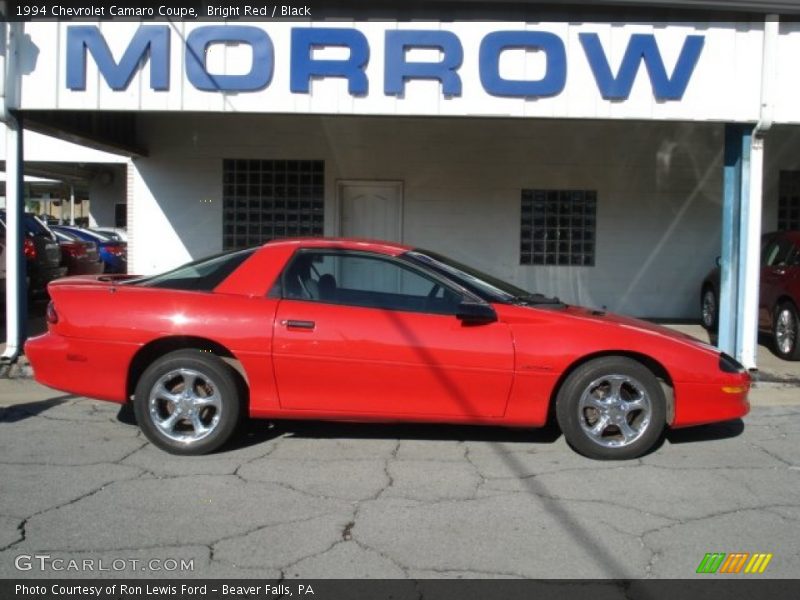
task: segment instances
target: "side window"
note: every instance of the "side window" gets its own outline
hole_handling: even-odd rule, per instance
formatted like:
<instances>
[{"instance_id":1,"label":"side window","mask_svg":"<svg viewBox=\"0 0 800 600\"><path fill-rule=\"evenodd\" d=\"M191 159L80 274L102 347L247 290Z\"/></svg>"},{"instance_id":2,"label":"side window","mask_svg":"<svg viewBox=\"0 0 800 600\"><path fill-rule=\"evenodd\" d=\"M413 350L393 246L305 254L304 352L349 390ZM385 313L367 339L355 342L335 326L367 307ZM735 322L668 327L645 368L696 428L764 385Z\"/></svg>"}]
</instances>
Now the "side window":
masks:
<instances>
[{"instance_id":1,"label":"side window","mask_svg":"<svg viewBox=\"0 0 800 600\"><path fill-rule=\"evenodd\" d=\"M453 314L461 298L458 293L440 284L437 280L391 259L363 253L343 253L320 251L301 251L293 259L282 276L283 294L285 298L306 300L337 304L385 309L442 314Z\"/></svg>"},{"instance_id":2,"label":"side window","mask_svg":"<svg viewBox=\"0 0 800 600\"><path fill-rule=\"evenodd\" d=\"M778 239L768 245L764 253L764 265L770 267L775 266L779 266L787 264L794 248L792 244L788 239Z\"/></svg>"},{"instance_id":3,"label":"side window","mask_svg":"<svg viewBox=\"0 0 800 600\"><path fill-rule=\"evenodd\" d=\"M790 266L800 266L800 245L792 244L792 247L790 251L790 254L787 260L787 264Z\"/></svg>"}]
</instances>

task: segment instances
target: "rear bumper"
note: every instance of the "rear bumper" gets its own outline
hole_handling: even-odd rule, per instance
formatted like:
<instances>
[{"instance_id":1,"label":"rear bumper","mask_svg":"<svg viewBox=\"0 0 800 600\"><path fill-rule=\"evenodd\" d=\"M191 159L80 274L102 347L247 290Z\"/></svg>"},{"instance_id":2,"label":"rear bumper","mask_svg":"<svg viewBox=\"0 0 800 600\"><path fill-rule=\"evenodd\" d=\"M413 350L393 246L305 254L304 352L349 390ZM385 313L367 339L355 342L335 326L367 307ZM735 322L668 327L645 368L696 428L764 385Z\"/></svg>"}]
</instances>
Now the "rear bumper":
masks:
<instances>
[{"instance_id":1,"label":"rear bumper","mask_svg":"<svg viewBox=\"0 0 800 600\"><path fill-rule=\"evenodd\" d=\"M101 255L101 260L103 261L105 273L110 273L114 274L123 273L127 273L127 258L120 256L111 254L107 252L103 252Z\"/></svg>"},{"instance_id":2,"label":"rear bumper","mask_svg":"<svg viewBox=\"0 0 800 600\"><path fill-rule=\"evenodd\" d=\"M25 345L25 354L31 363L36 381L50 387L83 396L122 403L126 402L127 367L139 346L131 344L111 343L98 343L97 341L69 338L49 332L28 340Z\"/></svg>"},{"instance_id":3,"label":"rear bumper","mask_svg":"<svg viewBox=\"0 0 800 600\"><path fill-rule=\"evenodd\" d=\"M733 375L725 383L679 383L675 389L675 418L671 426L677 428L718 422L740 418L749 413L750 407L748 396L751 384L751 379L747 373Z\"/></svg>"}]
</instances>

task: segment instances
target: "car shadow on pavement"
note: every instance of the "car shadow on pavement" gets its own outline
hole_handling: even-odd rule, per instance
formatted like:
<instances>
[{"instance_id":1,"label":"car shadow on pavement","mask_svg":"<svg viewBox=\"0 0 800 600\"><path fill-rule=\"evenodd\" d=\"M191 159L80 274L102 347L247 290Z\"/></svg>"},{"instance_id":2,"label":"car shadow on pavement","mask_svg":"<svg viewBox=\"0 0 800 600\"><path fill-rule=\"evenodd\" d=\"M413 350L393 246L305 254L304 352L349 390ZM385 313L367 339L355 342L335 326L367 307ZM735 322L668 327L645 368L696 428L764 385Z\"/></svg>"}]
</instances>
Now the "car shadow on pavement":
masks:
<instances>
[{"instance_id":1,"label":"car shadow on pavement","mask_svg":"<svg viewBox=\"0 0 800 600\"><path fill-rule=\"evenodd\" d=\"M62 404L70 400L78 398L76 395L67 394L38 401L12 405L0 408L0 422L5 423L12 423L21 421L38 415L54 407Z\"/></svg>"},{"instance_id":2,"label":"car shadow on pavement","mask_svg":"<svg viewBox=\"0 0 800 600\"><path fill-rule=\"evenodd\" d=\"M234 451L243 449L263 443L282 436L287 432L284 429L274 423L265 420L255 419L245 419L237 432L218 452L222 453Z\"/></svg>"},{"instance_id":3,"label":"car shadow on pavement","mask_svg":"<svg viewBox=\"0 0 800 600\"><path fill-rule=\"evenodd\" d=\"M285 434L286 430L266 420L254 419L245 419L236 434L217 452L223 453L242 449L265 442ZM116 417L117 421L122 424L134 427L138 426L132 402L120 405Z\"/></svg>"},{"instance_id":4,"label":"car shadow on pavement","mask_svg":"<svg viewBox=\"0 0 800 600\"><path fill-rule=\"evenodd\" d=\"M138 425L133 408L133 404L131 402L127 402L127 403L120 405L116 418L117 418L117 421L123 424L133 426L138 426Z\"/></svg>"},{"instance_id":5,"label":"car shadow on pavement","mask_svg":"<svg viewBox=\"0 0 800 600\"><path fill-rule=\"evenodd\" d=\"M666 435L666 439L672 444L691 443L722 440L737 437L743 433L744 429L744 422L740 419L706 425L677 429L669 429Z\"/></svg>"},{"instance_id":6,"label":"car shadow on pavement","mask_svg":"<svg viewBox=\"0 0 800 600\"><path fill-rule=\"evenodd\" d=\"M477 441L528 444L553 444L562 434L556 425L550 425L535 429L515 429L499 427L446 425L442 424L422 424L346 423L311 421L276 421L274 425L281 435L286 435L297 438L324 439L377 439L445 441Z\"/></svg>"}]
</instances>

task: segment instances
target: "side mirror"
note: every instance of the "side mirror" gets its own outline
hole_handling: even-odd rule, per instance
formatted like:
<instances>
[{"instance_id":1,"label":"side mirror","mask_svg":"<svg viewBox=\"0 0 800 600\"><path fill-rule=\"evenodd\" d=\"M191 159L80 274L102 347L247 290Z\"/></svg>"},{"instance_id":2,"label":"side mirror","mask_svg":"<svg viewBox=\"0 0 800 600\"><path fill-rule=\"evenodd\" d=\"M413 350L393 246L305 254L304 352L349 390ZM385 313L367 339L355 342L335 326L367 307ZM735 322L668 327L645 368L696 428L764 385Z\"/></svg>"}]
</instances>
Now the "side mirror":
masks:
<instances>
[{"instance_id":1,"label":"side mirror","mask_svg":"<svg viewBox=\"0 0 800 600\"><path fill-rule=\"evenodd\" d=\"M497 321L497 315L494 309L489 304L466 301L462 301L457 307L455 316L460 320L466 324L483 324Z\"/></svg>"},{"instance_id":2,"label":"side mirror","mask_svg":"<svg viewBox=\"0 0 800 600\"><path fill-rule=\"evenodd\" d=\"M716 265L717 267L721 267L721 257L719 256L717 256L715 260Z\"/></svg>"}]
</instances>

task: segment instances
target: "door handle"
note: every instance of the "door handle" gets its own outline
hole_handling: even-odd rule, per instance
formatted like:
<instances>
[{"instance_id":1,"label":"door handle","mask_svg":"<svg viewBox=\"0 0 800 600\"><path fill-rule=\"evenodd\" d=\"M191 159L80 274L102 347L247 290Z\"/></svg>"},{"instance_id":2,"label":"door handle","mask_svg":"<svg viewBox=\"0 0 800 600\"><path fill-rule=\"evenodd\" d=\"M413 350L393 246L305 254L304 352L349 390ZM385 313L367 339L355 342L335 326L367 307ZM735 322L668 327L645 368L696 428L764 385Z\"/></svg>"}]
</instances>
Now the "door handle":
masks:
<instances>
[{"instance_id":1,"label":"door handle","mask_svg":"<svg viewBox=\"0 0 800 600\"><path fill-rule=\"evenodd\" d=\"M291 319L287 320L283 320L281 323L289 329L300 329L313 330L315 327L315 322L307 320L294 320Z\"/></svg>"}]
</instances>

